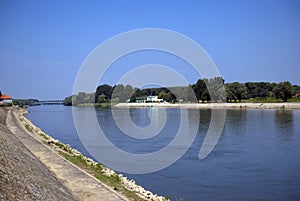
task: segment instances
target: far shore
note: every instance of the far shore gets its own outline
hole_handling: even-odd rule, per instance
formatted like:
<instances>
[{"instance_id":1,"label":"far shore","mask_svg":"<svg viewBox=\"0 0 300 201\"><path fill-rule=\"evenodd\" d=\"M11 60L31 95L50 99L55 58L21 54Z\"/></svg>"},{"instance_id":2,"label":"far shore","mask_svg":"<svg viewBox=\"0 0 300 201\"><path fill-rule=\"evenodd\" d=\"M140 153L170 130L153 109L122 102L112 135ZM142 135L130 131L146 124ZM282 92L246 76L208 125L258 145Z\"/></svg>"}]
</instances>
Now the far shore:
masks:
<instances>
[{"instance_id":1,"label":"far shore","mask_svg":"<svg viewBox=\"0 0 300 201\"><path fill-rule=\"evenodd\" d=\"M114 106L114 107L119 108L129 108L148 107L152 107L171 108L186 108L213 109L300 109L300 102L293 102L271 103L173 103L175 104L169 103L164 102L162 103L120 103Z\"/></svg>"}]
</instances>

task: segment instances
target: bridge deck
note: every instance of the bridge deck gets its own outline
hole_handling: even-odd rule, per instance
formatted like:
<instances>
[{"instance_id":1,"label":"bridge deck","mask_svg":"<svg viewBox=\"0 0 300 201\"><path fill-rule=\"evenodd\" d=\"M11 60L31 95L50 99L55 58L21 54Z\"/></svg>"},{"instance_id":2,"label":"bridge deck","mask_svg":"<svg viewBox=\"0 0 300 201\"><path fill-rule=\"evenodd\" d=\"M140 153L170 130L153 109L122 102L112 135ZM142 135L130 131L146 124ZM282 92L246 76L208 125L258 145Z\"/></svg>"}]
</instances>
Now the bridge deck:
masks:
<instances>
[{"instance_id":1,"label":"bridge deck","mask_svg":"<svg viewBox=\"0 0 300 201\"><path fill-rule=\"evenodd\" d=\"M34 105L63 105L63 100L41 100L43 101L36 102Z\"/></svg>"}]
</instances>

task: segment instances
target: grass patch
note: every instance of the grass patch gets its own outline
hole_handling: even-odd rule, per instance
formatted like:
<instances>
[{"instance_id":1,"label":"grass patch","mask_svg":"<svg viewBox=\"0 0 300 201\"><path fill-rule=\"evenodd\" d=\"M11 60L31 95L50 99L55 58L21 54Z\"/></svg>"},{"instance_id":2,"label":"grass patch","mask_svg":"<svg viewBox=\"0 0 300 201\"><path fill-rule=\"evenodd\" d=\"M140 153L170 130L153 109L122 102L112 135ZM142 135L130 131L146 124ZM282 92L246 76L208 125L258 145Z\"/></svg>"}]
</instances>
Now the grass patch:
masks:
<instances>
[{"instance_id":1,"label":"grass patch","mask_svg":"<svg viewBox=\"0 0 300 201\"><path fill-rule=\"evenodd\" d=\"M3 103L5 104L0 104L0 107L9 107L13 106L13 103Z\"/></svg>"},{"instance_id":2,"label":"grass patch","mask_svg":"<svg viewBox=\"0 0 300 201\"><path fill-rule=\"evenodd\" d=\"M50 137L43 133L41 133L36 130L35 129L36 133L37 133L45 139L48 140L50 139ZM25 127L28 131L33 132L34 131L34 127L33 129L29 124L26 124ZM23 121L25 120L20 119Z\"/></svg>"},{"instance_id":3,"label":"grass patch","mask_svg":"<svg viewBox=\"0 0 300 201\"><path fill-rule=\"evenodd\" d=\"M288 99L288 102L300 102L300 97L294 97L290 99Z\"/></svg>"},{"instance_id":4,"label":"grass patch","mask_svg":"<svg viewBox=\"0 0 300 201\"><path fill-rule=\"evenodd\" d=\"M87 164L82 155L77 156L73 156L62 152L60 150L59 154L62 155L68 160L74 164L80 167L84 167L88 165ZM100 168L99 170L101 170Z\"/></svg>"},{"instance_id":5,"label":"grass patch","mask_svg":"<svg viewBox=\"0 0 300 201\"><path fill-rule=\"evenodd\" d=\"M33 128L27 124L26 123L25 128L30 132L34 131L33 130Z\"/></svg>"},{"instance_id":6,"label":"grass patch","mask_svg":"<svg viewBox=\"0 0 300 201\"><path fill-rule=\"evenodd\" d=\"M249 103L276 103L283 102L282 100L274 98L275 97L269 97L267 98L251 98L247 100L242 100L242 102Z\"/></svg>"},{"instance_id":7,"label":"grass patch","mask_svg":"<svg viewBox=\"0 0 300 201\"><path fill-rule=\"evenodd\" d=\"M58 142L53 143L60 148L64 150L64 146L65 147L62 143Z\"/></svg>"},{"instance_id":8,"label":"grass patch","mask_svg":"<svg viewBox=\"0 0 300 201\"><path fill-rule=\"evenodd\" d=\"M110 186L115 190L121 193L126 196L129 200L134 201L144 201L146 200L140 197L135 193L125 188L122 184L119 175L110 175L112 176L105 175L102 171L104 167L103 165L99 164L95 165L91 164L88 164L85 159L82 155L74 156L76 155L71 155L61 151L59 151L59 154L77 166L89 173L102 182Z\"/></svg>"},{"instance_id":9,"label":"grass patch","mask_svg":"<svg viewBox=\"0 0 300 201\"><path fill-rule=\"evenodd\" d=\"M43 137L43 138L47 140L50 139L48 136L42 133L39 134Z\"/></svg>"},{"instance_id":10,"label":"grass patch","mask_svg":"<svg viewBox=\"0 0 300 201\"><path fill-rule=\"evenodd\" d=\"M60 142L55 141L54 144L60 148L61 149L70 154L72 154L72 151L69 146L66 145ZM80 155L82 157L82 161L84 158Z\"/></svg>"},{"instance_id":11,"label":"grass patch","mask_svg":"<svg viewBox=\"0 0 300 201\"><path fill-rule=\"evenodd\" d=\"M242 100L241 102L246 103L284 103L282 99L277 99L273 97L270 97L266 98L251 98L246 100ZM287 103L288 102L300 102L300 97L293 97L295 98L288 99Z\"/></svg>"}]
</instances>

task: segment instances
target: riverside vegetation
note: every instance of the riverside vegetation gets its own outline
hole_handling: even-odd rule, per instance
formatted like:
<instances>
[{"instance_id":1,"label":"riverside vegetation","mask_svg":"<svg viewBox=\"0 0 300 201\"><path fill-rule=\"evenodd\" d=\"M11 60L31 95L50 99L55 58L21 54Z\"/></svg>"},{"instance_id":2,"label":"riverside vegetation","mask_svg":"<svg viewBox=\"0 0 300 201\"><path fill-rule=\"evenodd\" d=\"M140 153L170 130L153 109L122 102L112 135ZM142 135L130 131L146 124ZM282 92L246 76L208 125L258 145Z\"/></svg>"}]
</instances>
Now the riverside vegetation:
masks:
<instances>
[{"instance_id":1,"label":"riverside vegetation","mask_svg":"<svg viewBox=\"0 0 300 201\"><path fill-rule=\"evenodd\" d=\"M81 92L75 95L64 98L64 105L69 106L73 105L76 106L90 106L109 107L113 104L116 104L122 102L135 102L137 97L156 96L170 103L183 102L196 103L203 102L216 102L220 101L225 102L260 102L264 103L281 102L300 102L300 86L294 85L287 81L278 83L262 82L254 82L238 83L240 82L227 83L220 77L209 79L200 79L194 84L186 86L151 88L140 89L132 87L133 86L119 84L112 86L105 84L98 86L94 93L89 93ZM219 97L218 94L223 94L225 97ZM222 100L216 100L217 97Z\"/></svg>"}]
</instances>

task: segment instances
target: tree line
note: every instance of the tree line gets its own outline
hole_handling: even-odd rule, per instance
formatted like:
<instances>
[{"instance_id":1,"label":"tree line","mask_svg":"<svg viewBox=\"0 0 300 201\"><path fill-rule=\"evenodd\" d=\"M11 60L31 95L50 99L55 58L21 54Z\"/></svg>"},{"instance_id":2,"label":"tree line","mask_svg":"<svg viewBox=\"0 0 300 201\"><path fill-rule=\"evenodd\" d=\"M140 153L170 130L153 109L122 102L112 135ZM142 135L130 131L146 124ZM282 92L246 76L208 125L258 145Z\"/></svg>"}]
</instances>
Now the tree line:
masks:
<instances>
[{"instance_id":1,"label":"tree line","mask_svg":"<svg viewBox=\"0 0 300 201\"><path fill-rule=\"evenodd\" d=\"M146 88L142 89L127 85L119 84L112 86L105 84L98 86L94 93L88 93L82 92L65 98L64 105L70 106L70 105L93 104L128 102L135 102L137 97L157 96L167 102L173 103L178 102L191 102L195 103L202 102L235 102L244 100L255 99L263 100L266 99L272 99L277 101L281 100L285 102L294 96L300 94L300 86L294 85L287 81L278 83L262 82L249 82L243 83L237 82L229 83L225 83L224 79L220 77L216 77L211 79L200 79L194 84L187 86L162 87L154 88Z\"/></svg>"}]
</instances>

